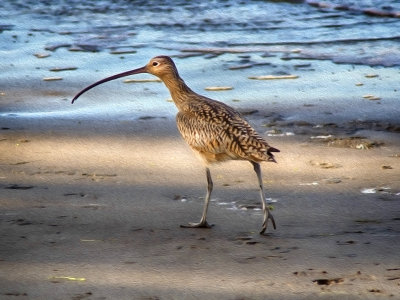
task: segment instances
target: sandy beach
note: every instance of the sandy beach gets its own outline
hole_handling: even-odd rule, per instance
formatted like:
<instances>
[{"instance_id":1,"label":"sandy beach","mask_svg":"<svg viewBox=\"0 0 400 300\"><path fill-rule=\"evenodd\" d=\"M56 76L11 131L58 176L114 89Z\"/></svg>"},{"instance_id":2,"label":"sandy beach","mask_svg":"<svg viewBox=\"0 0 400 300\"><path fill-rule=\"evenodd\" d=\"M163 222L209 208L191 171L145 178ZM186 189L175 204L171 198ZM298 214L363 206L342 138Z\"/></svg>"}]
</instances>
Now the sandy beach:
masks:
<instances>
[{"instance_id":1,"label":"sandy beach","mask_svg":"<svg viewBox=\"0 0 400 300\"><path fill-rule=\"evenodd\" d=\"M337 299L398 299L400 278L399 243L400 155L398 133L372 129L361 131L364 137L380 145L361 149L314 140L312 136L332 134L346 138L350 137L340 128L314 128L304 124L292 125L291 131L302 131L303 135L266 137L269 142L282 151L277 156L278 164L266 163L262 166L267 197L272 199L277 230L269 226L267 236L258 235L261 223L255 174L248 162L231 162L212 167L215 189L208 220L215 225L212 229L185 229L178 226L200 218L205 190L205 178L202 166L181 139L173 119L148 117L129 121L109 120L30 119L1 121L1 208L0 290L2 299ZM261 110L247 117L261 133L270 120Z\"/></svg>"},{"instance_id":2,"label":"sandy beach","mask_svg":"<svg viewBox=\"0 0 400 300\"><path fill-rule=\"evenodd\" d=\"M212 7L201 2L179 1L157 5L150 1L137 6L136 1L55 1L50 7L45 0L32 5L17 0L0 3L0 256L0 299L97 299L224 299L228 300L279 299L400 299L400 151L398 13L400 6L396 1L374 1L376 7L371 11L370 1L358 1L361 7L340 6L343 1L332 0L330 5L313 1L216 1ZM214 185L208 217L213 229L186 229L179 225L200 220L206 188L205 169L179 135L174 118L177 111L164 85L150 76L129 77L140 81L114 81L98 87L85 94L72 106L69 102L79 90L101 78L142 66L154 55L172 55L183 79L194 91L230 105L239 110L269 143L280 150L276 155L277 163L262 163L266 196L277 223L276 231L270 224L266 235L259 235L262 221L256 175L248 161L229 162L211 167Z\"/></svg>"}]
</instances>

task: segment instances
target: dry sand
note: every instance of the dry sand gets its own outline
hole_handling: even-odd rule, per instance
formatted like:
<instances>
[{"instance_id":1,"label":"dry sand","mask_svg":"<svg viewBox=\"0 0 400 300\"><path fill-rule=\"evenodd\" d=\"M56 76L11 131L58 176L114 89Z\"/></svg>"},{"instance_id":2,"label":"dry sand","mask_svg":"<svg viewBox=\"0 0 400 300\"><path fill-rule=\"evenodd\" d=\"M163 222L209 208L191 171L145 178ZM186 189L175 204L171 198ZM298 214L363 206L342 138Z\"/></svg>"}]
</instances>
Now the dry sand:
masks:
<instances>
[{"instance_id":1,"label":"dry sand","mask_svg":"<svg viewBox=\"0 0 400 300\"><path fill-rule=\"evenodd\" d=\"M343 128L315 128L306 123L286 124L284 131L297 132L294 136L281 136L266 137L270 143L282 151L277 156L278 164L266 163L262 165L267 197L272 198L277 231L270 226L266 237L258 234L262 220L261 211L254 209L258 204L256 177L248 162L229 162L212 168L215 187L209 211L209 222L216 225L211 229L183 229L178 225L200 219L206 185L204 169L179 136L174 121L167 118L148 118L121 121L117 120L30 119L18 118L1 120L0 159L0 299L387 299L400 299L400 180L400 142L397 133L386 130L378 131L375 125L357 133L384 144L366 150L331 146L310 137L325 133L343 137L349 136ZM247 117L258 131L266 135L264 112L260 111ZM362 189L371 189L369 193L362 193Z\"/></svg>"}]
</instances>

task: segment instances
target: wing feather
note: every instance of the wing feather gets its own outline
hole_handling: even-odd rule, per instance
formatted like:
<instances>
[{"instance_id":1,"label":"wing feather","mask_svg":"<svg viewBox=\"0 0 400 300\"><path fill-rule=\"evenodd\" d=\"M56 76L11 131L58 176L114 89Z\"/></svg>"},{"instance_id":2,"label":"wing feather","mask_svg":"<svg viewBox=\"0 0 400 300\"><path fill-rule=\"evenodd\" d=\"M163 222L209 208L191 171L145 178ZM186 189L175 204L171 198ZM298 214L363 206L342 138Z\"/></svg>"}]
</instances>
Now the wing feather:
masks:
<instances>
[{"instance_id":1,"label":"wing feather","mask_svg":"<svg viewBox=\"0 0 400 300\"><path fill-rule=\"evenodd\" d=\"M208 162L230 159L236 159L249 160L259 162L264 161L273 160L272 152L280 151L269 146L267 142L262 138L238 112L223 103L203 97L200 101L192 101L188 110L177 113L177 122L178 128L182 136L192 149L203 155Z\"/></svg>"}]
</instances>

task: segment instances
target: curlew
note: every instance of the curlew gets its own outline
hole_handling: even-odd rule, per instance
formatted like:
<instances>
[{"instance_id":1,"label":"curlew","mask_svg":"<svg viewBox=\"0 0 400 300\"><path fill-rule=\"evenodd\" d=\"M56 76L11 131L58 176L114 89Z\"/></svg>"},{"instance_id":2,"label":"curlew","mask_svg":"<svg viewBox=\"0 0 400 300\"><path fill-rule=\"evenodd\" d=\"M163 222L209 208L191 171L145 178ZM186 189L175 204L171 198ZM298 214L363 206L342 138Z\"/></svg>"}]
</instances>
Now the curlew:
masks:
<instances>
[{"instance_id":1,"label":"curlew","mask_svg":"<svg viewBox=\"0 0 400 300\"><path fill-rule=\"evenodd\" d=\"M80 91L73 99L72 103L85 92L100 84L123 77L140 73L149 73L160 78L169 90L178 111L176 118L178 130L191 149L204 161L207 181L207 188L202 215L199 223L190 223L180 227L203 228L211 228L206 219L209 202L213 187L213 182L209 168L211 164L229 160L245 160L251 163L257 176L263 213L263 222L260 235L266 231L269 219L276 230L276 224L265 200L260 163L264 161L275 162L273 152L279 152L279 150L270 146L249 124L239 113L231 107L223 103L198 94L193 91L188 87L180 76L172 59L167 56L158 56L153 58L143 67L111 76L96 82Z\"/></svg>"}]
</instances>

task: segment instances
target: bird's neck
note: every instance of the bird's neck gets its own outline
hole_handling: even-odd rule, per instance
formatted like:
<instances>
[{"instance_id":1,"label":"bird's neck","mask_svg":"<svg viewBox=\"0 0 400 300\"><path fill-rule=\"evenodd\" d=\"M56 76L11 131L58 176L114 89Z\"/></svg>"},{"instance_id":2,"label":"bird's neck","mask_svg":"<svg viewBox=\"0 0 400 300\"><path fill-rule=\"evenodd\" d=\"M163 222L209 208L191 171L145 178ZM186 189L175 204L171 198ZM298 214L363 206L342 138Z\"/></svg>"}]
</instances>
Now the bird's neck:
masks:
<instances>
[{"instance_id":1,"label":"bird's neck","mask_svg":"<svg viewBox=\"0 0 400 300\"><path fill-rule=\"evenodd\" d=\"M162 80L169 90L172 98L179 111L184 111L188 109L188 103L191 98L192 98L191 95L195 94L186 84L180 77L178 74L169 74L165 76L163 76Z\"/></svg>"}]
</instances>

